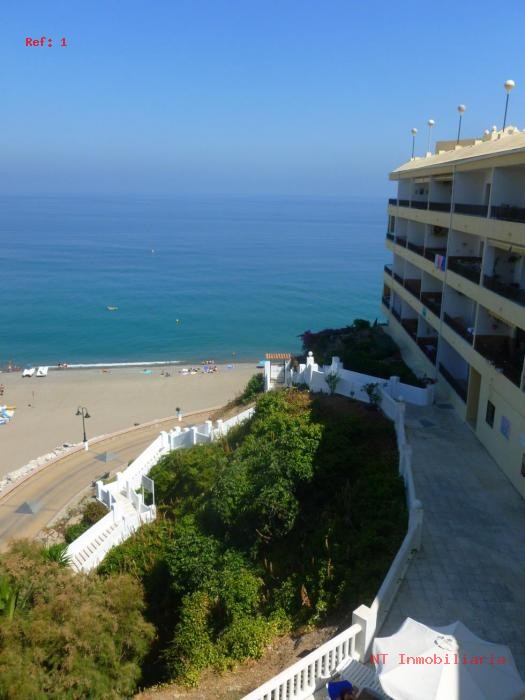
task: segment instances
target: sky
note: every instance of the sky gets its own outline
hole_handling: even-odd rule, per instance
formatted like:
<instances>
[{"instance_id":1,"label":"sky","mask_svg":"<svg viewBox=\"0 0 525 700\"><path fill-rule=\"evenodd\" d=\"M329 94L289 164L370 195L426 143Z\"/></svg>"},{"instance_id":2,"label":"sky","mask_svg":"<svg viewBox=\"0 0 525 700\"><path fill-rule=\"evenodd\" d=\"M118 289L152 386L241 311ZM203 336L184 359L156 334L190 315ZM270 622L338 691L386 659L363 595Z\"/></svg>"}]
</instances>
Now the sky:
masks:
<instances>
[{"instance_id":1,"label":"sky","mask_svg":"<svg viewBox=\"0 0 525 700\"><path fill-rule=\"evenodd\" d=\"M411 156L411 127L419 128L415 153L426 152L428 118L436 120L432 140L456 138L459 102L468 106L463 119L463 136L477 136L494 124L501 126L505 101L504 80L515 79L507 122L525 129L525 63L523 51L524 5L518 2L500 6L486 0L436 3L332 0L54 0L3 2L0 9L0 194L61 194L102 193L164 195L310 195L382 197L393 191L387 173ZM52 37L53 47L26 46L26 37Z\"/></svg>"}]
</instances>

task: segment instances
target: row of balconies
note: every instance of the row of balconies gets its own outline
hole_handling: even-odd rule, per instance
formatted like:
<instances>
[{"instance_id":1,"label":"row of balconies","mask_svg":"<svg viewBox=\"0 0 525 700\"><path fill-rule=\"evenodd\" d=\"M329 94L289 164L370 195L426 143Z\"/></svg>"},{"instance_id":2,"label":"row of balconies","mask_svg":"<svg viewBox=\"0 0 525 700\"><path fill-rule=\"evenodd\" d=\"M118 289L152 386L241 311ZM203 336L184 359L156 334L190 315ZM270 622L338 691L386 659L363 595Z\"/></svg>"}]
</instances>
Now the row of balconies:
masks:
<instances>
[{"instance_id":1,"label":"row of balconies","mask_svg":"<svg viewBox=\"0 0 525 700\"><path fill-rule=\"evenodd\" d=\"M414 200L390 198L389 204L395 206L402 206L422 210L428 210L449 213L452 208L452 202L440 202L421 200ZM490 218L501 220L525 223L525 207L521 207L508 205L490 206ZM470 215L485 218L489 215L489 206L484 204L454 203L453 208L453 212L459 214Z\"/></svg>"},{"instance_id":2,"label":"row of balconies","mask_svg":"<svg viewBox=\"0 0 525 700\"><path fill-rule=\"evenodd\" d=\"M393 277L417 300L430 310L467 343L492 364L515 385L521 388L523 367L525 356L525 332L499 320L492 327L498 329L498 333L492 334L488 331L491 327L493 317L484 307L480 307L480 318L476 321L476 305L471 305L470 310L458 304L460 298L454 290L448 288L445 308L443 308L443 292L421 292L421 280L413 279L403 279L394 273ZM435 364L437 353L437 337L435 345L428 342L428 327L437 334L436 330L425 321L424 326L425 330L423 339L418 336L419 318L410 304L401 301L401 297L397 297L395 302L391 303L394 298L388 285L385 285L382 301L431 361ZM407 304L404 316L402 312L403 304ZM429 348L429 344L436 347Z\"/></svg>"},{"instance_id":3,"label":"row of balconies","mask_svg":"<svg viewBox=\"0 0 525 700\"><path fill-rule=\"evenodd\" d=\"M482 284L485 288L518 304L525 307L525 289L518 283L497 274L482 274L482 258L477 256L447 256L446 261L447 268L477 285ZM428 260L435 261L437 255L446 256L447 248L427 247L410 242L404 237L396 237L389 233L386 238L407 249Z\"/></svg>"}]
</instances>

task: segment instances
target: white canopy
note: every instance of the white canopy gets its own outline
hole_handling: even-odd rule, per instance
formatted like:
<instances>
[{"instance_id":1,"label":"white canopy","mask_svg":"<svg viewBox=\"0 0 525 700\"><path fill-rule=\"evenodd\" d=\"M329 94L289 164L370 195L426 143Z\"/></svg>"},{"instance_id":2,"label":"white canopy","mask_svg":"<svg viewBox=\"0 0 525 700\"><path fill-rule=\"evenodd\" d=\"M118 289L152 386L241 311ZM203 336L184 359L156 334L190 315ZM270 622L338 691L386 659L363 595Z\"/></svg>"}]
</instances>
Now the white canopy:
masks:
<instances>
[{"instance_id":1,"label":"white canopy","mask_svg":"<svg viewBox=\"0 0 525 700\"><path fill-rule=\"evenodd\" d=\"M397 633L389 637L377 638L373 644L373 653L379 679L383 690L394 700L525 700L525 685L517 669L510 649L506 646L487 642L479 638L459 621L447 626L431 628L408 617Z\"/></svg>"}]
</instances>

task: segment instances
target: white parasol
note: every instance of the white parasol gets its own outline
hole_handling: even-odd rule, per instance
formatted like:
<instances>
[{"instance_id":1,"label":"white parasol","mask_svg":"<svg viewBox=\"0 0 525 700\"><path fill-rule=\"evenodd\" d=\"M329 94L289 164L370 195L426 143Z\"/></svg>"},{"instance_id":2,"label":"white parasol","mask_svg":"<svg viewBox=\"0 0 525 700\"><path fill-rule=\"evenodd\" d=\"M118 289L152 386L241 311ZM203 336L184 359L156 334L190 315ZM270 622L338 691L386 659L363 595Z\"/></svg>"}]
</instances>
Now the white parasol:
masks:
<instances>
[{"instance_id":1,"label":"white parasol","mask_svg":"<svg viewBox=\"0 0 525 700\"><path fill-rule=\"evenodd\" d=\"M510 649L504 645L490 643L479 638L459 621L447 626L431 628L408 617L397 633L389 637L377 638L373 644L373 656L382 688L394 700L525 700L525 685L517 669Z\"/></svg>"}]
</instances>

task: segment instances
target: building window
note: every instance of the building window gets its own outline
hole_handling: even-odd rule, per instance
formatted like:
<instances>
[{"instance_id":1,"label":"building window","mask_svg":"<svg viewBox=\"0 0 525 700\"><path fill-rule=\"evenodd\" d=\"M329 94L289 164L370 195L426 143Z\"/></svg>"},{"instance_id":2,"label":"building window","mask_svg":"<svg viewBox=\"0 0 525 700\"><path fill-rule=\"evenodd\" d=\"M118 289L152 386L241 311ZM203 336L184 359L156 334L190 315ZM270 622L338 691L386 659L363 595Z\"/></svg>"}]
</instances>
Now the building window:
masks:
<instances>
[{"instance_id":1,"label":"building window","mask_svg":"<svg viewBox=\"0 0 525 700\"><path fill-rule=\"evenodd\" d=\"M494 424L495 414L495 407L494 405L491 401L487 401L486 414L486 423L492 428Z\"/></svg>"}]
</instances>

